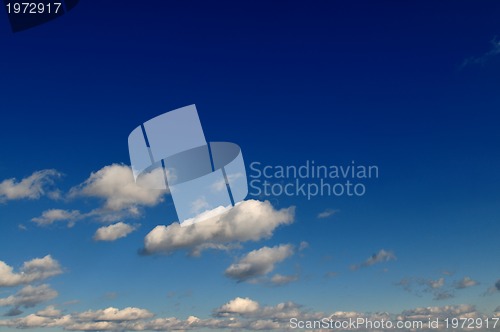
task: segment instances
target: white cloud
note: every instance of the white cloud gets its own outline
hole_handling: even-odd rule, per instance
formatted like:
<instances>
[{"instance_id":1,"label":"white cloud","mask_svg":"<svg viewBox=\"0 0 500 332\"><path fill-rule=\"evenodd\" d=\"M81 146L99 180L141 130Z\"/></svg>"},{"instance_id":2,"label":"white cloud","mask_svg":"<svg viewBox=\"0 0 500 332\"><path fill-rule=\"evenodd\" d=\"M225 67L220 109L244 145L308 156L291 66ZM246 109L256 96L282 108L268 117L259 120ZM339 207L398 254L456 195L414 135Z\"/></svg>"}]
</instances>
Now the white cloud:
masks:
<instances>
[{"instance_id":1,"label":"white cloud","mask_svg":"<svg viewBox=\"0 0 500 332\"><path fill-rule=\"evenodd\" d=\"M143 309L131 307L126 308L121 310L116 308L111 307L103 310L93 311L89 311L78 314L77 317L79 320L86 321L131 321L151 318L155 315L150 312L150 311Z\"/></svg>"},{"instance_id":2,"label":"white cloud","mask_svg":"<svg viewBox=\"0 0 500 332\"><path fill-rule=\"evenodd\" d=\"M96 172L92 173L86 181L70 190L70 197L79 197L79 196L100 198L104 200L104 209L110 211L117 211L128 210L133 212L137 207L144 206L153 206L162 201L165 190L151 189L147 187L142 187L136 184L134 180L131 168L128 166L117 164L113 164L105 167ZM157 175L151 173L151 175L147 174L145 177Z\"/></svg>"},{"instance_id":3,"label":"white cloud","mask_svg":"<svg viewBox=\"0 0 500 332\"><path fill-rule=\"evenodd\" d=\"M0 184L0 203L8 200L29 199L38 199L43 196L46 195L52 198L58 198L58 190L53 188L56 179L60 178L63 175L54 169L49 169L45 170L37 171L31 175L18 181L14 178L3 180Z\"/></svg>"},{"instance_id":4,"label":"white cloud","mask_svg":"<svg viewBox=\"0 0 500 332\"><path fill-rule=\"evenodd\" d=\"M44 211L40 217L30 219L39 226L46 226L51 225L56 222L67 222L69 227L71 227L75 224L73 223L83 217L78 210L72 210L52 209Z\"/></svg>"},{"instance_id":5,"label":"white cloud","mask_svg":"<svg viewBox=\"0 0 500 332\"><path fill-rule=\"evenodd\" d=\"M51 300L58 296L58 292L52 289L47 285L46 284L38 286L32 286L30 285L23 288L15 294L5 298L0 298L0 306L11 306L18 307L22 306L28 308L33 307L38 304L44 302Z\"/></svg>"},{"instance_id":6,"label":"white cloud","mask_svg":"<svg viewBox=\"0 0 500 332\"><path fill-rule=\"evenodd\" d=\"M100 227L96 232L93 238L96 241L114 241L118 239L126 237L129 234L136 230L136 227L122 222L117 223L112 225Z\"/></svg>"},{"instance_id":7,"label":"white cloud","mask_svg":"<svg viewBox=\"0 0 500 332\"><path fill-rule=\"evenodd\" d=\"M198 223L182 227L177 222L167 226L160 225L154 228L145 238L145 244L144 253L148 254L157 253L170 253L174 251L185 249L193 253L200 253L203 248L237 242L256 241L271 237L274 231L278 226L292 224L294 217L294 207L285 208L280 210L275 210L268 201L247 200L238 204L228 211Z\"/></svg>"},{"instance_id":8,"label":"white cloud","mask_svg":"<svg viewBox=\"0 0 500 332\"><path fill-rule=\"evenodd\" d=\"M460 289L462 289L475 286L479 284L478 283L476 280L471 279L471 278L466 276L466 277L463 278L455 283L455 288Z\"/></svg>"},{"instance_id":9,"label":"white cloud","mask_svg":"<svg viewBox=\"0 0 500 332\"><path fill-rule=\"evenodd\" d=\"M258 312L256 311L260 309L259 303L247 297L245 298L237 297L222 306L215 311L218 316L226 316L230 314L237 314L241 315Z\"/></svg>"},{"instance_id":10,"label":"white cloud","mask_svg":"<svg viewBox=\"0 0 500 332\"><path fill-rule=\"evenodd\" d=\"M332 209L326 209L326 210L322 212L317 215L317 218L322 219L324 219L332 216L337 213L338 213L338 210Z\"/></svg>"},{"instance_id":11,"label":"white cloud","mask_svg":"<svg viewBox=\"0 0 500 332\"><path fill-rule=\"evenodd\" d=\"M363 267L368 267L378 263L390 261L392 260L396 260L396 257L393 252L384 250L385 249L381 249L380 251L374 254L365 261L363 263L351 266L351 269L356 270Z\"/></svg>"},{"instance_id":12,"label":"white cloud","mask_svg":"<svg viewBox=\"0 0 500 332\"><path fill-rule=\"evenodd\" d=\"M42 258L38 258L25 262L18 273L14 272L14 268L1 261L0 262L0 287L7 287L16 286L46 279L53 276L61 274L62 270L60 264L49 255Z\"/></svg>"},{"instance_id":13,"label":"white cloud","mask_svg":"<svg viewBox=\"0 0 500 332\"><path fill-rule=\"evenodd\" d=\"M271 248L269 247L264 247L250 252L236 263L232 264L226 269L225 274L228 277L240 281L245 281L256 277L265 275L274 270L275 265L289 257L293 254L293 245L280 245Z\"/></svg>"}]
</instances>

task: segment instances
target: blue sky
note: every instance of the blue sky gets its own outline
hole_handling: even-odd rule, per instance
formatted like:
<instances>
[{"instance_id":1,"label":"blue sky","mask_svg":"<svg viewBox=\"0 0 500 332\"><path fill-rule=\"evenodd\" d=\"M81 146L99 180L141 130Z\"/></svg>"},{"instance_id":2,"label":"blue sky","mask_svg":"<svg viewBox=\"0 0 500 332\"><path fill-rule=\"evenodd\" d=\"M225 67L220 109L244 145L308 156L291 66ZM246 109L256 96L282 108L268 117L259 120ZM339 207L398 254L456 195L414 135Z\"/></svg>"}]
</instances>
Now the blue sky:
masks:
<instances>
[{"instance_id":1,"label":"blue sky","mask_svg":"<svg viewBox=\"0 0 500 332\"><path fill-rule=\"evenodd\" d=\"M12 33L5 15L1 15L0 108L3 126L0 135L0 298L0 325L6 332L29 326L34 330L142 330L190 328L194 330L285 329L291 316L314 319L345 311L368 316L378 311L410 317L433 306L433 315L493 317L500 311L499 222L499 159L500 5L496 2L427 1L403 3L385 1L256 3L156 2L94 5L85 1L59 19L23 32ZM248 171L252 161L268 165L302 165L308 160L320 165L378 165L380 177L365 181L367 192L361 197L250 196L236 213L254 226L255 236L249 240L244 232L230 235L218 242L209 237L207 241L220 247L198 251L202 245L171 226L178 220L170 195L134 188L130 176L127 137L136 126L162 113L196 103L207 140L234 142L241 147ZM147 235L162 224L181 240L181 249L155 250L149 255L141 255ZM117 239L96 236L98 228L124 236ZM252 266L247 274L237 269L238 264ZM226 225L242 226L227 216ZM180 320L175 323L162 321L169 316Z\"/></svg>"}]
</instances>

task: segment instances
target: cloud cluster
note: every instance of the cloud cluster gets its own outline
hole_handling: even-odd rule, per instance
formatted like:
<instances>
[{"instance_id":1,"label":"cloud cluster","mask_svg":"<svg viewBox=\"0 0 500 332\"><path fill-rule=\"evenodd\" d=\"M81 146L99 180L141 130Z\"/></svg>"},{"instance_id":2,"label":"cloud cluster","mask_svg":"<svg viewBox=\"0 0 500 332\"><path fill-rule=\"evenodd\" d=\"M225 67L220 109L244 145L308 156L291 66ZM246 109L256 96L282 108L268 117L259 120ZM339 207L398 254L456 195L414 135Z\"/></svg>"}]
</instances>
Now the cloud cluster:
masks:
<instances>
[{"instance_id":1,"label":"cloud cluster","mask_svg":"<svg viewBox=\"0 0 500 332\"><path fill-rule=\"evenodd\" d=\"M46 195L50 198L56 199L59 198L59 191L53 187L56 179L60 178L63 175L54 169L47 169L45 170L37 171L29 176L24 178L19 181L14 178L3 180L0 184L0 202L4 202L9 200L30 199L38 199L41 197Z\"/></svg>"},{"instance_id":2,"label":"cloud cluster","mask_svg":"<svg viewBox=\"0 0 500 332\"><path fill-rule=\"evenodd\" d=\"M265 247L252 251L235 263L231 265L226 269L225 274L228 277L236 280L239 282L250 280L257 277L266 275L274 270L275 265L289 257L293 254L293 246L288 244L289 245L281 245L270 248L271 247ZM282 276L275 277L276 283L284 283L287 279Z\"/></svg>"},{"instance_id":3,"label":"cloud cluster","mask_svg":"<svg viewBox=\"0 0 500 332\"><path fill-rule=\"evenodd\" d=\"M387 251L383 249L382 249L375 253L365 261L359 264L353 265L351 267L352 270L357 270L364 267L368 267L376 264L393 260L397 260L395 254L391 251Z\"/></svg>"},{"instance_id":4,"label":"cloud cluster","mask_svg":"<svg viewBox=\"0 0 500 332\"><path fill-rule=\"evenodd\" d=\"M191 254L196 255L208 248L225 249L227 244L259 240L271 237L274 231L278 226L291 224L294 219L294 207L277 210L267 201L248 200L239 203L233 208L217 216L189 226L181 227L179 223L174 223L168 226L156 226L145 238L143 254L162 253L171 253L177 250L188 250Z\"/></svg>"},{"instance_id":5,"label":"cloud cluster","mask_svg":"<svg viewBox=\"0 0 500 332\"><path fill-rule=\"evenodd\" d=\"M447 284L446 279L442 277L437 279L413 278L405 278L395 284L402 287L407 291L420 296L424 293L430 293L434 295L434 300L443 300L455 297L455 291L475 286L479 284L479 282L467 276Z\"/></svg>"},{"instance_id":6,"label":"cloud cluster","mask_svg":"<svg viewBox=\"0 0 500 332\"><path fill-rule=\"evenodd\" d=\"M28 284L37 281L43 280L62 273L62 269L59 263L49 255L42 258L38 258L25 262L18 272L15 272L13 267L9 266L4 262L0 260L0 287L10 287Z\"/></svg>"},{"instance_id":7,"label":"cloud cluster","mask_svg":"<svg viewBox=\"0 0 500 332\"><path fill-rule=\"evenodd\" d=\"M464 304L459 305L436 307L421 307L394 314L384 313L367 313L351 311L336 311L329 313L311 311L293 302L284 302L273 305L263 305L249 297L237 297L213 310L212 317L204 318L189 316L185 319L180 319L176 317L157 317L149 310L132 307L122 309L110 308L63 315L60 311L53 307L49 307L36 313L21 318L0 320L0 327L41 329L42 328L60 328L70 331L160 331L191 330L195 331L208 329L222 331L255 331L259 330L278 331L291 330L290 319L294 318L304 321L316 321L324 318L339 321L347 321L362 318L374 321L383 319L388 320L420 321L424 330L429 329L428 322L437 318L443 322L444 318L466 317L471 318L486 318L484 314L478 312L474 306ZM394 329L384 330L379 328L379 331L393 331ZM311 331L322 331L319 329L311 329Z\"/></svg>"}]
</instances>

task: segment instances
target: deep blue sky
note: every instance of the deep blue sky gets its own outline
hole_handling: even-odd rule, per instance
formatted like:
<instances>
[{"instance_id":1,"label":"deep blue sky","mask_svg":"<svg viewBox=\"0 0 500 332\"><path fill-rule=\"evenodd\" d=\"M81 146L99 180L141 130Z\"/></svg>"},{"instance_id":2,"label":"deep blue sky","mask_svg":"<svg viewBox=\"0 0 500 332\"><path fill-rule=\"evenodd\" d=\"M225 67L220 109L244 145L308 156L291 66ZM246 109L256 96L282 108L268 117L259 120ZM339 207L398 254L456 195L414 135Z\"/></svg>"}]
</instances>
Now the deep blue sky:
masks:
<instances>
[{"instance_id":1,"label":"deep blue sky","mask_svg":"<svg viewBox=\"0 0 500 332\"><path fill-rule=\"evenodd\" d=\"M144 307L160 315L209 317L212 309L237 296L250 296L269 305L290 300L316 310L398 311L419 306L470 303L489 313L499 304L498 295L482 296L500 277L498 261L500 138L500 3L496 1L408 1L224 2L152 1L136 2L83 2L61 18L24 32L11 33L6 16L0 13L0 109L2 128L0 132L0 180L26 177L38 170L55 168L66 175L58 184L64 192L88 178L89 174L114 163L129 164L127 136L137 125L161 113L190 104L197 105L207 140L235 142L241 146L245 160L274 164L301 164L309 159L324 164L377 164L382 177L369 184L367 195L361 198L270 198L276 209L296 205L297 212L295 224L278 230L270 241L246 244L239 253L206 252L201 258L186 258L183 253L165 257L142 257L136 254L145 235L156 225L173 223L171 204L161 205L144 214L139 231L111 245L92 242L95 224L43 229L32 226L30 220L49 208L88 209L93 201L52 203L49 199L0 202L0 260L17 268L25 261L50 254L69 270L51 283L61 293L56 305L78 298L81 304L68 310L100 309L110 305ZM300 269L300 280L280 288L227 281L222 272L229 264L251 250L283 243L297 244L306 240L311 247L284 267L290 273ZM420 297L394 285L403 278L438 279L444 270L454 270L456 280L468 275L481 284L444 301L436 301L427 293ZM190 293L177 313L164 295L171 289L157 287L202 268L206 270L208 288L181 283L172 291ZM349 265L359 263L381 249L392 250L399 259L386 263L390 272L382 273L383 265L350 272ZM317 214L329 208L341 211L329 220L317 220ZM101 299L107 291L121 294L112 304ZM325 272L339 272L338 278L324 279ZM27 232L19 232L18 224L30 225ZM135 266L134 271L127 271L123 266Z\"/></svg>"}]
</instances>

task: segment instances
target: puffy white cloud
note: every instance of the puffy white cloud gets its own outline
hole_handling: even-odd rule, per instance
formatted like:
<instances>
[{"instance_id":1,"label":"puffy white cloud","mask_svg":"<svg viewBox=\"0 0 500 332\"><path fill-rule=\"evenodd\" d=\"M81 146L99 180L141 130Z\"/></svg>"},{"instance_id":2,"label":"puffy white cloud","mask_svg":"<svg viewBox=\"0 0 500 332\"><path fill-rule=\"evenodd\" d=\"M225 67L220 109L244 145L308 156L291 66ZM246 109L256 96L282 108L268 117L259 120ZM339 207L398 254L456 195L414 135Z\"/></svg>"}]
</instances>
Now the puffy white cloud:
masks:
<instances>
[{"instance_id":1,"label":"puffy white cloud","mask_svg":"<svg viewBox=\"0 0 500 332\"><path fill-rule=\"evenodd\" d=\"M462 289L475 286L479 284L478 283L477 281L470 278L470 277L467 276L463 278L455 283L455 288L460 289Z\"/></svg>"},{"instance_id":2,"label":"puffy white cloud","mask_svg":"<svg viewBox=\"0 0 500 332\"><path fill-rule=\"evenodd\" d=\"M38 286L32 286L30 285L23 288L15 294L5 298L0 298L0 306L11 306L18 307L22 306L28 308L32 307L40 303L48 301L53 299L58 296L58 292L52 289L47 285L46 284Z\"/></svg>"},{"instance_id":3,"label":"puffy white cloud","mask_svg":"<svg viewBox=\"0 0 500 332\"><path fill-rule=\"evenodd\" d=\"M256 277L265 275L274 270L275 264L280 262L291 256L293 253L293 245L280 245L271 248L269 247L264 247L250 252L236 263L232 264L226 269L225 274L227 277L241 281L245 281Z\"/></svg>"},{"instance_id":4,"label":"puffy white cloud","mask_svg":"<svg viewBox=\"0 0 500 332\"><path fill-rule=\"evenodd\" d=\"M104 226L98 229L93 237L95 241L114 241L118 239L126 237L129 234L136 230L136 226L134 226L121 222L108 226Z\"/></svg>"},{"instance_id":5,"label":"puffy white cloud","mask_svg":"<svg viewBox=\"0 0 500 332\"><path fill-rule=\"evenodd\" d=\"M393 252L384 250L385 249L381 249L380 251L374 254L365 261L363 263L351 266L351 269L356 270L360 268L365 267L371 266L378 263L385 262L393 260L396 260L396 257Z\"/></svg>"},{"instance_id":6,"label":"puffy white cloud","mask_svg":"<svg viewBox=\"0 0 500 332\"><path fill-rule=\"evenodd\" d=\"M151 189L145 186L143 187L136 184L134 180L131 168L129 166L117 164L113 164L104 167L98 171L91 174L86 181L70 190L70 196L75 197L82 196L99 198L104 200L104 210L117 211L127 210L133 213L138 206L153 206L161 202L166 191L164 190ZM156 177L158 174L152 173L145 175L147 181L149 176Z\"/></svg>"},{"instance_id":7,"label":"puffy white cloud","mask_svg":"<svg viewBox=\"0 0 500 332\"><path fill-rule=\"evenodd\" d=\"M85 321L113 321L132 321L144 319L148 319L154 317L154 314L147 310L138 308L130 307L121 310L116 308L111 307L103 310L93 311L89 311L81 313L76 316L78 320Z\"/></svg>"},{"instance_id":8,"label":"puffy white cloud","mask_svg":"<svg viewBox=\"0 0 500 332\"><path fill-rule=\"evenodd\" d=\"M38 258L25 262L18 273L14 272L14 268L1 261L0 262L0 287L5 287L16 286L46 279L53 276L61 274L62 270L60 264L49 255L42 258Z\"/></svg>"},{"instance_id":9,"label":"puffy white cloud","mask_svg":"<svg viewBox=\"0 0 500 332\"><path fill-rule=\"evenodd\" d=\"M174 223L168 226L161 225L154 228L145 238L145 247L143 252L147 254L158 253L170 253L177 250L186 249L193 254L199 253L205 248L216 248L221 245L238 242L253 241L271 237L274 231L278 226L291 224L294 219L294 207L277 210L267 201L248 200L239 203L233 208L219 215L188 226L181 227L179 223Z\"/></svg>"},{"instance_id":10,"label":"puffy white cloud","mask_svg":"<svg viewBox=\"0 0 500 332\"><path fill-rule=\"evenodd\" d=\"M76 221L82 218L84 216L77 210L72 210L52 209L44 211L40 217L37 217L30 219L39 226L46 226L51 225L56 222L68 222L68 227L72 227Z\"/></svg>"},{"instance_id":11,"label":"puffy white cloud","mask_svg":"<svg viewBox=\"0 0 500 332\"><path fill-rule=\"evenodd\" d=\"M327 209L317 215L317 218L320 219L324 219L332 216L337 213L338 213L338 210L332 209Z\"/></svg>"},{"instance_id":12,"label":"puffy white cloud","mask_svg":"<svg viewBox=\"0 0 500 332\"><path fill-rule=\"evenodd\" d=\"M45 170L37 171L27 177L22 179L19 181L14 178L3 180L0 184L0 203L8 200L29 199L37 199L45 195L49 196L51 198L58 198L58 190L53 188L56 179L60 178L63 175L54 169L47 169Z\"/></svg>"},{"instance_id":13,"label":"puffy white cloud","mask_svg":"<svg viewBox=\"0 0 500 332\"><path fill-rule=\"evenodd\" d=\"M257 312L260 308L259 303L247 297L246 298L236 297L236 298L223 305L215 311L218 316L226 316L230 314L238 314L242 315Z\"/></svg>"}]
</instances>

